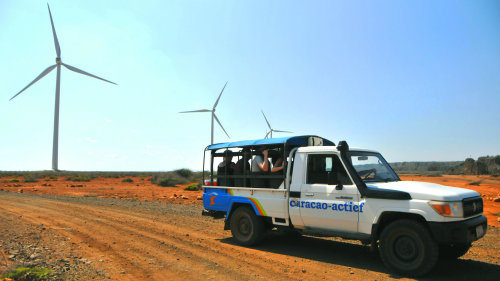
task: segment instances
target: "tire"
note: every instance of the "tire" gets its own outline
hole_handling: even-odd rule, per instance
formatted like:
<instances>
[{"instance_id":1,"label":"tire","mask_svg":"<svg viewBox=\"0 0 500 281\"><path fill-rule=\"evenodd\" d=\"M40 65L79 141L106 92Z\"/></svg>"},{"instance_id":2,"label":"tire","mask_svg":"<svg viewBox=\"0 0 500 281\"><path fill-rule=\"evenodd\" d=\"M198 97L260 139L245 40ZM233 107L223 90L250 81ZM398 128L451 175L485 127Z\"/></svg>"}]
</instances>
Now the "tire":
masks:
<instances>
[{"instance_id":1,"label":"tire","mask_svg":"<svg viewBox=\"0 0 500 281\"><path fill-rule=\"evenodd\" d=\"M439 257L442 259L456 259L464 255L465 255L472 245L470 244L472 243L458 243L456 244L449 244L439 245Z\"/></svg>"},{"instance_id":2,"label":"tire","mask_svg":"<svg viewBox=\"0 0 500 281\"><path fill-rule=\"evenodd\" d=\"M230 227L234 240L239 244L245 246L249 246L258 244L263 239L265 227L264 222L261 218L257 216L252 208L248 206L241 206L236 209L232 215L230 221Z\"/></svg>"},{"instance_id":3,"label":"tire","mask_svg":"<svg viewBox=\"0 0 500 281\"><path fill-rule=\"evenodd\" d=\"M379 252L382 260L388 268L402 275L409 276L421 276L429 272L434 267L437 262L439 253L437 244L425 226L417 221L406 219L401 219L391 223L383 229L380 238L380 247Z\"/></svg>"}]
</instances>

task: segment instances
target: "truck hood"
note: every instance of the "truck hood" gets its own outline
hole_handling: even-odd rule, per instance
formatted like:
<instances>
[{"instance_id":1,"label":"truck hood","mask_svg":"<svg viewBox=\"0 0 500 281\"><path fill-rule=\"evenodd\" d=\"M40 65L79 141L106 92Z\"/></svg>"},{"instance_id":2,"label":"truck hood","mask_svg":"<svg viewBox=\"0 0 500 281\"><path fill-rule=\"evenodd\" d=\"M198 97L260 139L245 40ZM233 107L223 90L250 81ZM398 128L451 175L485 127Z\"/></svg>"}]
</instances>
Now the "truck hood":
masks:
<instances>
[{"instance_id":1,"label":"truck hood","mask_svg":"<svg viewBox=\"0 0 500 281\"><path fill-rule=\"evenodd\" d=\"M461 188L446 186L433 183L410 181L398 181L396 182L378 183L380 182L372 183L366 183L368 188L377 189L388 189L401 191L409 193L413 199L428 200L453 201L459 201L465 198L479 196L481 195L477 192L472 190Z\"/></svg>"}]
</instances>

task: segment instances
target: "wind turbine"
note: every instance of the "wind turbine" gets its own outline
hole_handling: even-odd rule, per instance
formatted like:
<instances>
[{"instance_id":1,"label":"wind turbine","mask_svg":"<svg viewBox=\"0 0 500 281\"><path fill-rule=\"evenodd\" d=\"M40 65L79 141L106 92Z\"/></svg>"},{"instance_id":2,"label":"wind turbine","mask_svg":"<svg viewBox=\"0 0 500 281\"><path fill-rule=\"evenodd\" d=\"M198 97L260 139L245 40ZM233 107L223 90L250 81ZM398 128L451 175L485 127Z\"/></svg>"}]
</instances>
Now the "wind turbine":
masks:
<instances>
[{"instance_id":1,"label":"wind turbine","mask_svg":"<svg viewBox=\"0 0 500 281\"><path fill-rule=\"evenodd\" d=\"M212 113L211 126L211 144L215 143L214 142L214 118L228 137L229 139L230 137L215 114L216 108L218 104L222 94L227 84L227 82L226 82L215 103L212 109L213 110L205 109L191 111L187 111L181 112L179 113L193 113L206 112L210 112Z\"/></svg>"},{"instance_id":2,"label":"wind turbine","mask_svg":"<svg viewBox=\"0 0 500 281\"><path fill-rule=\"evenodd\" d=\"M270 135L271 139L272 137L272 133L275 132L290 133L294 133L289 131L276 130L272 128L265 115L263 111L261 110L262 113L268 126L270 130L266 133L265 138L266 138Z\"/></svg>"},{"instance_id":3,"label":"wind turbine","mask_svg":"<svg viewBox=\"0 0 500 281\"><path fill-rule=\"evenodd\" d=\"M47 68L37 77L30 83L10 99L9 101L16 97L32 85L52 71L55 68L57 68L56 91L55 102L54 125L53 142L52 169L57 172L58 168L58 143L59 121L59 112L60 90L60 81L61 65L72 71L111 83L116 85L116 83L107 80L91 74L72 66L66 64L62 62L61 57L61 52L55 29L49 5L47 3L51 23L55 47L57 56L56 59L56 64L52 65Z\"/></svg>"}]
</instances>

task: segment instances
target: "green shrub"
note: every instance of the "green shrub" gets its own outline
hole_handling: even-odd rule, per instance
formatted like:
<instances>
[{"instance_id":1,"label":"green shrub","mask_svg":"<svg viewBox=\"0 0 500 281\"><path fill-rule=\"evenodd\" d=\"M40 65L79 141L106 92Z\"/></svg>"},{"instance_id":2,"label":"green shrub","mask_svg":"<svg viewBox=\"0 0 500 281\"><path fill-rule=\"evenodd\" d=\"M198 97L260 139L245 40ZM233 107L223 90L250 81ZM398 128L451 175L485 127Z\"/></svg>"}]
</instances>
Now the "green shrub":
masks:
<instances>
[{"instance_id":1,"label":"green shrub","mask_svg":"<svg viewBox=\"0 0 500 281\"><path fill-rule=\"evenodd\" d=\"M12 178L14 179L10 179L9 182L17 183L21 181L17 178Z\"/></svg>"},{"instance_id":2,"label":"green shrub","mask_svg":"<svg viewBox=\"0 0 500 281\"><path fill-rule=\"evenodd\" d=\"M198 191L200 190L202 186L201 183L192 183L190 184L184 188L184 190L191 191Z\"/></svg>"},{"instance_id":3,"label":"green shrub","mask_svg":"<svg viewBox=\"0 0 500 281\"><path fill-rule=\"evenodd\" d=\"M38 180L34 178L25 178L23 181L26 183L31 183L38 182Z\"/></svg>"},{"instance_id":4,"label":"green shrub","mask_svg":"<svg viewBox=\"0 0 500 281\"><path fill-rule=\"evenodd\" d=\"M469 183L468 185L470 185L479 186L482 181L483 180L477 180L479 181L474 181Z\"/></svg>"},{"instance_id":5,"label":"green shrub","mask_svg":"<svg viewBox=\"0 0 500 281\"><path fill-rule=\"evenodd\" d=\"M183 183L179 180L175 178L167 177L169 178L164 178L160 180L159 179L158 185L164 187L174 187L178 184L179 184Z\"/></svg>"},{"instance_id":6,"label":"green shrub","mask_svg":"<svg viewBox=\"0 0 500 281\"><path fill-rule=\"evenodd\" d=\"M85 176L79 176L81 175L77 176L69 177L65 180L71 181L84 182L89 182L91 179L91 177Z\"/></svg>"},{"instance_id":7,"label":"green shrub","mask_svg":"<svg viewBox=\"0 0 500 281\"><path fill-rule=\"evenodd\" d=\"M186 178L190 178L192 176L193 172L191 170L187 169L179 169L174 171L176 173L182 177Z\"/></svg>"},{"instance_id":8,"label":"green shrub","mask_svg":"<svg viewBox=\"0 0 500 281\"><path fill-rule=\"evenodd\" d=\"M45 178L45 181L57 181L58 180L57 176L49 176Z\"/></svg>"},{"instance_id":9,"label":"green shrub","mask_svg":"<svg viewBox=\"0 0 500 281\"><path fill-rule=\"evenodd\" d=\"M122 182L130 183L135 182L130 178L125 178L127 179L123 179Z\"/></svg>"},{"instance_id":10,"label":"green shrub","mask_svg":"<svg viewBox=\"0 0 500 281\"><path fill-rule=\"evenodd\" d=\"M24 267L20 267L10 272L8 272L2 275L1 278L10 278L14 280L39 281L45 280L49 280L52 270L47 268L34 267L32 268Z\"/></svg>"}]
</instances>

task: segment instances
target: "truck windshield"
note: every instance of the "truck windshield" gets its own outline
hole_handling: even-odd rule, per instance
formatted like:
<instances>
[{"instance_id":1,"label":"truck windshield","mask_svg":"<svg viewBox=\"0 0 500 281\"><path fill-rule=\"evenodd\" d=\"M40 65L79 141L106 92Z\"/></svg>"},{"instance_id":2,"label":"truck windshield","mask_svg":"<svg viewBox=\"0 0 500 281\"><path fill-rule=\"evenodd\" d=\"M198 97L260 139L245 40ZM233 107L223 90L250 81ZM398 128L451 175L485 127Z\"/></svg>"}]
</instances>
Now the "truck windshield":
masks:
<instances>
[{"instance_id":1,"label":"truck windshield","mask_svg":"<svg viewBox=\"0 0 500 281\"><path fill-rule=\"evenodd\" d=\"M354 151L350 151L348 154L353 166L361 178L365 182L384 182L397 181L401 180L385 160L379 153L370 152Z\"/></svg>"}]
</instances>

